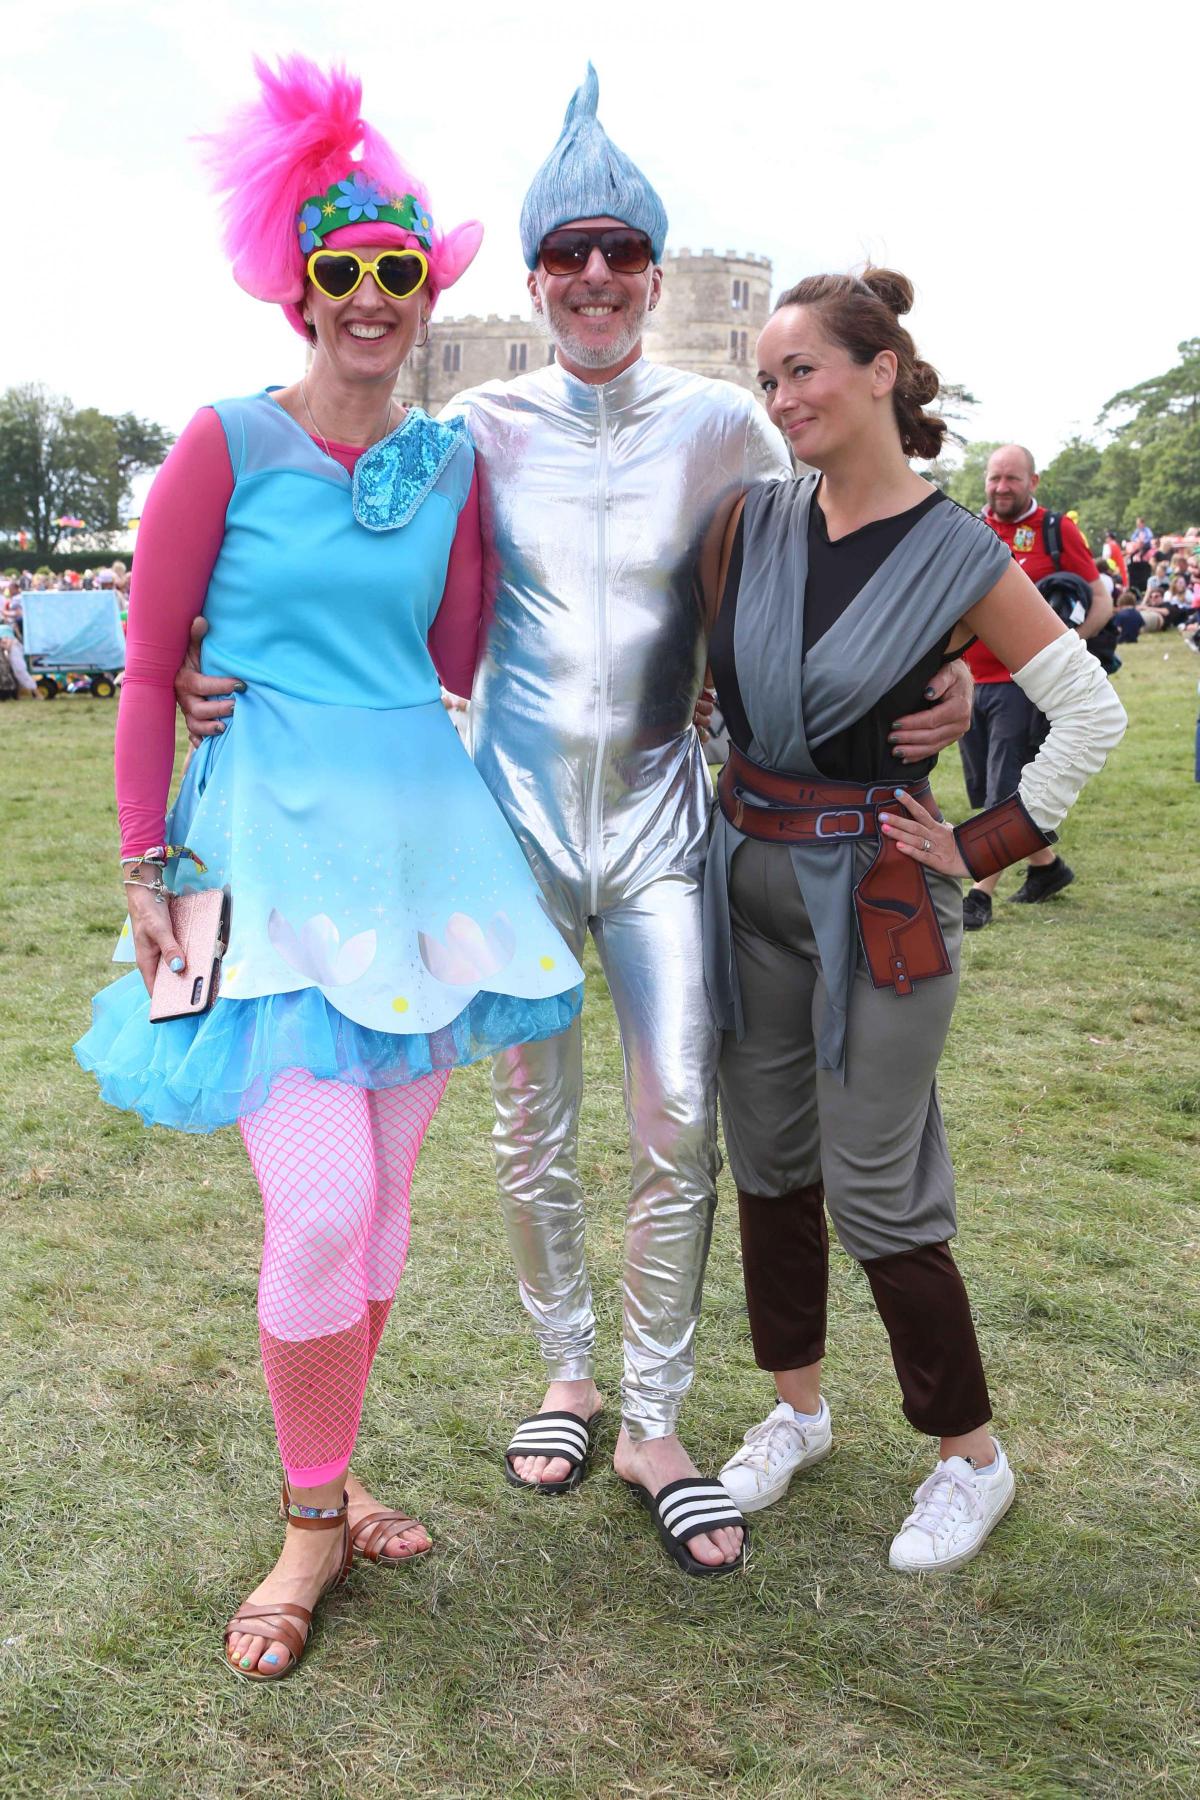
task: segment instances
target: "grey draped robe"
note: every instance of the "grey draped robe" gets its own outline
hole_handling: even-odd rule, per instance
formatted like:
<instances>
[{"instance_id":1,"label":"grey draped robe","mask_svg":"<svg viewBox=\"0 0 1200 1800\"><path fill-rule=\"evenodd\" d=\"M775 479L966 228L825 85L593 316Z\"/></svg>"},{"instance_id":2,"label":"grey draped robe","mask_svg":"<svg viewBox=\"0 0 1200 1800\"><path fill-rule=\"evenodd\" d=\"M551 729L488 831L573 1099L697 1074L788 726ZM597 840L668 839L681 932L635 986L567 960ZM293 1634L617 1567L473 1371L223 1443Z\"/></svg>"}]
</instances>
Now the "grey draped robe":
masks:
<instances>
[{"instance_id":1,"label":"grey draped robe","mask_svg":"<svg viewBox=\"0 0 1200 1800\"><path fill-rule=\"evenodd\" d=\"M789 484L762 485L748 492L743 517L743 561L734 630L734 650L740 692L753 735L749 753L755 762L802 777L820 778L819 745L863 716L998 582L1010 563L1010 551L985 523L949 501L922 516L805 659L804 616L809 512L820 478L815 472ZM847 1008L857 960L857 931L852 902L856 844L848 840L787 847L812 922L830 1002L816 1041L819 1067L844 1074ZM729 868L743 837L718 809L705 871L705 973L719 1026L742 1036L743 1025L732 941L728 886Z\"/></svg>"}]
</instances>

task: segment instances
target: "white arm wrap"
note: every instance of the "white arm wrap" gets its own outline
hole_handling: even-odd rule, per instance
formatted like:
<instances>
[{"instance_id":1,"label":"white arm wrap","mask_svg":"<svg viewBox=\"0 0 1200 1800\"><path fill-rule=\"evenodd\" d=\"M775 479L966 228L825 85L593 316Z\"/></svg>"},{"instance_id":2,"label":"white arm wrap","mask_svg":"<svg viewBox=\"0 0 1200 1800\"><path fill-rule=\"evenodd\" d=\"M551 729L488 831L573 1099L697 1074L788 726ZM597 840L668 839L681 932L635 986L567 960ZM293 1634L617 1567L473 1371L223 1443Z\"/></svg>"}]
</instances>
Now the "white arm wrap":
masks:
<instances>
[{"instance_id":1,"label":"white arm wrap","mask_svg":"<svg viewBox=\"0 0 1200 1800\"><path fill-rule=\"evenodd\" d=\"M1019 797L1038 826L1047 832L1058 828L1087 780L1101 769L1108 753L1121 741L1127 722L1125 711L1101 665L1074 631L1065 631L1012 676L1031 701L1050 720L1051 730L1033 761L1023 769L1018 789Z\"/></svg>"}]
</instances>

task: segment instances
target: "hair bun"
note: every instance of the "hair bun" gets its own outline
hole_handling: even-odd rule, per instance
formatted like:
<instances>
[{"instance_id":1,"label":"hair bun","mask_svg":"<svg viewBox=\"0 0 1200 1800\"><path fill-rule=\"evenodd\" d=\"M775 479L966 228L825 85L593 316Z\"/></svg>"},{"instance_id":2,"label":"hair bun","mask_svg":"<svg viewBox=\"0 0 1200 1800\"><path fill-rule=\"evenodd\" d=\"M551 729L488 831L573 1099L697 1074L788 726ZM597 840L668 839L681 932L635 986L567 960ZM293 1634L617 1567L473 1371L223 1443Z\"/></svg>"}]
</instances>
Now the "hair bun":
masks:
<instances>
[{"instance_id":1,"label":"hair bun","mask_svg":"<svg viewBox=\"0 0 1200 1800\"><path fill-rule=\"evenodd\" d=\"M907 277L896 271L884 268L869 267L863 271L860 280L899 318L911 311L914 299L914 289Z\"/></svg>"},{"instance_id":2,"label":"hair bun","mask_svg":"<svg viewBox=\"0 0 1200 1800\"><path fill-rule=\"evenodd\" d=\"M914 402L921 406L929 405L936 399L940 390L940 381L937 371L927 361L917 360L913 366L912 375L907 390Z\"/></svg>"}]
</instances>

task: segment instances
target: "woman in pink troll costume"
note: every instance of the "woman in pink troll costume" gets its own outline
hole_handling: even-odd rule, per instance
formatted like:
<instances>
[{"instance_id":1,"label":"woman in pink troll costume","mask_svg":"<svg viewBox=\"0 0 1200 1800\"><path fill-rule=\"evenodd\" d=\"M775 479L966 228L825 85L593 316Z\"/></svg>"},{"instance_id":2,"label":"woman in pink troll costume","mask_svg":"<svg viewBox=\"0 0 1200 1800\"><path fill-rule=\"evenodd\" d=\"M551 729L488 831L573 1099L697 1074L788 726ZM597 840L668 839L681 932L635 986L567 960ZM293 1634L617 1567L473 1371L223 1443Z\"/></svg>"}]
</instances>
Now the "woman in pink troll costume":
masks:
<instances>
[{"instance_id":1,"label":"woman in pink troll costume","mask_svg":"<svg viewBox=\"0 0 1200 1800\"><path fill-rule=\"evenodd\" d=\"M312 346L308 373L293 385L202 408L180 436L144 507L130 601L127 669L117 729L116 776L131 951L139 970L101 991L77 1053L109 1101L166 1128L204 1132L237 1122L263 1196L265 1230L258 1308L263 1359L284 1470L285 1541L278 1563L225 1627L226 1662L250 1680L279 1679L300 1663L317 1601L344 1577L354 1556L394 1567L432 1548L423 1526L375 1499L349 1472L368 1374L407 1254L410 1180L422 1140L454 1066L566 1029L580 1007L582 972L546 919L523 856L442 709L439 685L470 693L482 610L482 559L473 448L462 424L442 425L392 397L398 373L440 292L467 268L482 235L474 222L440 233L425 189L360 115L359 81L291 56L274 71L257 63L260 92L206 148L224 201L227 246L241 287L279 306ZM161 963L191 976L165 897L216 886L230 890L233 919L218 998L207 1011L151 1022L149 996ZM174 673L203 614L205 662L241 680L235 714L191 761L169 821L165 816L174 753Z\"/></svg>"}]
</instances>

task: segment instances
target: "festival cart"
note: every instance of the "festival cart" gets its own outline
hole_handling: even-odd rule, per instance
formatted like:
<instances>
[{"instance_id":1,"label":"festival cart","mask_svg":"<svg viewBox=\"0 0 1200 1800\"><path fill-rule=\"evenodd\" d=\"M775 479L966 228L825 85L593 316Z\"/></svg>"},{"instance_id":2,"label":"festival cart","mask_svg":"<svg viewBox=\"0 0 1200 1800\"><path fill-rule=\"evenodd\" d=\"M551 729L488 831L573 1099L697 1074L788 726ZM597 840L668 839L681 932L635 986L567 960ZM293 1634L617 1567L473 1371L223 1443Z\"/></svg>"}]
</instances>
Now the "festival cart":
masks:
<instances>
[{"instance_id":1,"label":"festival cart","mask_svg":"<svg viewBox=\"0 0 1200 1800\"><path fill-rule=\"evenodd\" d=\"M118 598L113 590L28 592L22 597L24 651L27 664L46 699L53 699L65 687L68 677L83 677L93 698L111 698L116 691L116 676L125 667L125 643Z\"/></svg>"}]
</instances>

